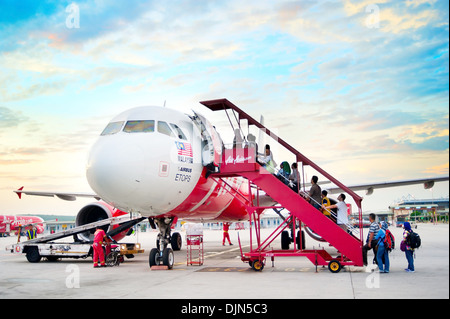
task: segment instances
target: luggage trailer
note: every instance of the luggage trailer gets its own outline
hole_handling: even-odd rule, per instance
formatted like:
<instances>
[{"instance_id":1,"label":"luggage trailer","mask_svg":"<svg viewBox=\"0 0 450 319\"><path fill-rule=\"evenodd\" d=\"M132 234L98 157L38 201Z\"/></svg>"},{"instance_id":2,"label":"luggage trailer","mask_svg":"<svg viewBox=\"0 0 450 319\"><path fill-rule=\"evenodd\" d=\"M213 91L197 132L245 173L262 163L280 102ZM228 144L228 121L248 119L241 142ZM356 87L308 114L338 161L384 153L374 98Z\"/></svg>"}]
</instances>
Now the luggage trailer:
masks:
<instances>
[{"instance_id":1,"label":"luggage trailer","mask_svg":"<svg viewBox=\"0 0 450 319\"><path fill-rule=\"evenodd\" d=\"M86 258L93 255L92 246L92 242L80 241L78 239L77 234L89 231L99 226L112 225L120 225L106 235L110 238L123 231L141 222L146 217L142 217L130 219L130 216L123 216L110 218L76 227L72 229L14 244L7 246L5 250L15 254L25 254L28 261L32 263L39 262L43 257L50 261L55 261L60 258ZM144 252L139 243L118 243L113 240L111 242L120 246L120 255L124 255L131 259L136 254ZM73 236L75 242L67 243L54 241L60 239L69 237Z\"/></svg>"}]
</instances>

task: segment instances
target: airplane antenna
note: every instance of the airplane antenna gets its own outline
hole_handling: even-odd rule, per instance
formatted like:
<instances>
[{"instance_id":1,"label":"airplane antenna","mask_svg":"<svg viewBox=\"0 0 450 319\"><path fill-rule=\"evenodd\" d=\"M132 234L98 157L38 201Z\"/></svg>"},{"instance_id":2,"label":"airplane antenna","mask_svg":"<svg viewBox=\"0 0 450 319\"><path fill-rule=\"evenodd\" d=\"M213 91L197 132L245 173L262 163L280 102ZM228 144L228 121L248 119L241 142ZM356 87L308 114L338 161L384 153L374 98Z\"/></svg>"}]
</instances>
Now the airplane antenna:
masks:
<instances>
[{"instance_id":1,"label":"airplane antenna","mask_svg":"<svg viewBox=\"0 0 450 319\"><path fill-rule=\"evenodd\" d=\"M165 109L166 105L166 101L165 99L163 106Z\"/></svg>"}]
</instances>

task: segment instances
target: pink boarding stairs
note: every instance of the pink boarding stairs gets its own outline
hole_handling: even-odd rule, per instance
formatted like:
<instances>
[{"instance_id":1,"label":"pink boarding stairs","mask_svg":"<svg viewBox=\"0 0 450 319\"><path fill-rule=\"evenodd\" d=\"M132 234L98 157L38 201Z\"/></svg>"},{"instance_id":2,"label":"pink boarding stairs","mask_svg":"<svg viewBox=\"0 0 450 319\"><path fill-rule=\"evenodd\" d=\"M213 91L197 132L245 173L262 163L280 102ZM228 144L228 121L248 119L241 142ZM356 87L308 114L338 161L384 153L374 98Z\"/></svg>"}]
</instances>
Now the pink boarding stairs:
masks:
<instances>
[{"instance_id":1,"label":"pink boarding stairs","mask_svg":"<svg viewBox=\"0 0 450 319\"><path fill-rule=\"evenodd\" d=\"M264 267L266 258L271 257L272 263L275 257L305 256L316 266L327 266L331 272L339 272L343 266L349 265L356 266L363 266L362 246L362 213L361 204L362 198L281 139L272 133L260 123L248 115L226 99L221 100L205 101L201 103L214 111L223 110L231 110L239 115L238 124L243 119L247 120L249 125L255 125L296 156L296 161L303 166L308 165L353 198L359 210L359 229L352 229L350 225L349 231L345 231L332 220L315 208L304 198L256 162L256 150L253 144L231 149L224 149L222 153L222 160L219 166L219 172L211 174L211 178L222 178L234 176L245 177L249 182L249 198L244 199L242 194L236 197L246 206L250 221L250 233L250 252L241 252L241 258L244 262L248 262L254 270L261 271ZM289 213L288 218L265 239L261 238L260 216L264 210L271 208L281 208L285 208ZM325 248L319 249L303 249L302 224L308 227L325 241L338 250L338 256L333 257ZM299 230L297 234L293 231L293 242L299 245L293 249L275 250L269 246L278 236L287 234L285 230L297 227L298 224ZM260 197L261 190L280 206L260 206Z\"/></svg>"}]
</instances>

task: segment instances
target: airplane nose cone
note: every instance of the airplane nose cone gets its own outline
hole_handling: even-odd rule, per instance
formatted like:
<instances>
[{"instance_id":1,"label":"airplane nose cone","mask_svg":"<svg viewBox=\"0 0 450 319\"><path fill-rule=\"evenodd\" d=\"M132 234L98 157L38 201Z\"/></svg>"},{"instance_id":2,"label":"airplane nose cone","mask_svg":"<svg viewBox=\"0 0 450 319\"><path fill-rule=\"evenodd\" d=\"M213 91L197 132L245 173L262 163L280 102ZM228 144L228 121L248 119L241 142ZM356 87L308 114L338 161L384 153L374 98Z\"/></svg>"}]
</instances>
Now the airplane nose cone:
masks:
<instances>
[{"instance_id":1,"label":"airplane nose cone","mask_svg":"<svg viewBox=\"0 0 450 319\"><path fill-rule=\"evenodd\" d=\"M86 172L88 182L93 190L103 199L112 203L119 199L125 198L135 191L139 186L140 180L142 177L145 163L143 151L137 145L122 145L121 149L117 149L117 146L108 142L107 138L96 143L91 150L88 160Z\"/></svg>"}]
</instances>

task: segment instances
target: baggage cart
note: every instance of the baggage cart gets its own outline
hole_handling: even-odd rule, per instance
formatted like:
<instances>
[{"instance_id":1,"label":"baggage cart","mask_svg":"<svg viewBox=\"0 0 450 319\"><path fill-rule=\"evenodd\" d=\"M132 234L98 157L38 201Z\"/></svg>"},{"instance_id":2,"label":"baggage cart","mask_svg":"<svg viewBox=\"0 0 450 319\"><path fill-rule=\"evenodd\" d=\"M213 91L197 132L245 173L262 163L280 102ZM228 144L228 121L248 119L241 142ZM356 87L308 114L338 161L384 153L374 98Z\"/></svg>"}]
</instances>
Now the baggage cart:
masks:
<instances>
[{"instance_id":1,"label":"baggage cart","mask_svg":"<svg viewBox=\"0 0 450 319\"><path fill-rule=\"evenodd\" d=\"M185 225L186 231L187 260L187 265L203 265L204 261L203 233L203 227L202 223L196 224L189 223Z\"/></svg>"}]
</instances>

